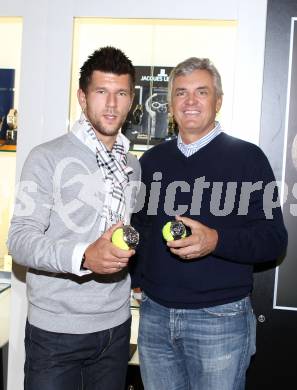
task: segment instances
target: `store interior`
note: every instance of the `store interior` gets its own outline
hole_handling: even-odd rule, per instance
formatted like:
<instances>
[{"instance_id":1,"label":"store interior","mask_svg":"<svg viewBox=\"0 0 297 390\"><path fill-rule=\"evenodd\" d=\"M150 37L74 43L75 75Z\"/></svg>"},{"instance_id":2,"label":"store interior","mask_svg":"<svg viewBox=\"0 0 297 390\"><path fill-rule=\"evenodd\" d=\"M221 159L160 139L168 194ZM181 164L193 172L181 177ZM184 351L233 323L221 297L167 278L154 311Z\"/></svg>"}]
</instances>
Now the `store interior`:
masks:
<instances>
[{"instance_id":1,"label":"store interior","mask_svg":"<svg viewBox=\"0 0 297 390\"><path fill-rule=\"evenodd\" d=\"M8 367L21 367L23 362L22 333L17 331L24 318L26 310L25 303L24 277L18 277L18 269L14 267L6 243L10 219L12 215L15 194L22 165L30 149L37 144L69 131L81 112L76 95L80 67L85 60L96 48L108 45L119 47L129 56L136 67L137 73L136 97L123 130L131 141L131 152L139 157L147 149L176 136L176 132L171 122L166 100L168 75L172 67L185 58L193 56L207 57L213 61L222 75L224 94L224 103L218 117L223 127L229 134L257 143L259 135L259 121L260 109L252 111L257 123L248 133L245 126L236 126L244 102L239 103L237 97L246 82L243 76L246 64L240 43L248 39L243 28L248 16L241 14L241 26L237 17L189 18L190 13L182 18L142 17L90 17L92 12L73 17L65 22L66 33L58 38L59 28L55 29L66 10L57 15L52 4L44 15L39 7L36 12L41 14L34 28L18 16L0 16L0 36L7 39L0 39L0 70L11 70L13 74L13 83L5 84L10 101L3 109L0 138L0 168L1 172L0 193L0 286L3 290L0 294L1 354L2 381L0 390L5 389L8 380L10 390L23 381L21 371L16 377ZM131 298L131 306L133 318L131 344L137 344L138 304ZM250 68L254 84L262 80L263 59L258 58ZM38 53L32 52L32 61L28 55L28 48L32 50L32 38L39 25L43 26L36 41ZM130 366L138 367L137 349L131 356ZM263 35L254 53L263 51ZM32 71L33 62L43 57L37 64L38 72ZM261 92L257 91L254 104L261 100ZM65 42L71 34L71 42L65 51ZM59 93L56 106L52 104L55 93ZM56 50L59 63L53 66ZM246 54L252 50L252 42ZM163 123L158 128L156 123ZM59 40L61 48L56 45ZM64 56L59 57L62 51Z\"/></svg>"}]
</instances>

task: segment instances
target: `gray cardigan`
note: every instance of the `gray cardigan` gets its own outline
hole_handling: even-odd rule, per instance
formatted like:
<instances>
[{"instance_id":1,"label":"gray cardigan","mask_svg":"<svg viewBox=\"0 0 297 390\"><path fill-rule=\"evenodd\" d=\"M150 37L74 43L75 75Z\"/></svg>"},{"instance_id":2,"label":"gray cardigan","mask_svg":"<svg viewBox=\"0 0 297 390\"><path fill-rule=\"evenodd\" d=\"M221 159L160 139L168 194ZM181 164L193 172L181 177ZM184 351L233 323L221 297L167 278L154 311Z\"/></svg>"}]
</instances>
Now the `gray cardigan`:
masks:
<instances>
[{"instance_id":1,"label":"gray cardigan","mask_svg":"<svg viewBox=\"0 0 297 390\"><path fill-rule=\"evenodd\" d=\"M44 330L63 333L89 333L117 326L129 318L130 278L126 269L111 276L101 276L92 273L84 276L78 276L72 273L72 257L75 246L79 243L90 243L98 239L98 229L104 192L99 192L105 186L93 152L71 133L68 134L36 147L30 153L24 165L9 234L8 247L14 261L27 267L28 320L32 324ZM140 168L137 158L128 153L128 165L134 168L129 181L140 181ZM135 196L135 191L129 191L130 196Z\"/></svg>"}]
</instances>

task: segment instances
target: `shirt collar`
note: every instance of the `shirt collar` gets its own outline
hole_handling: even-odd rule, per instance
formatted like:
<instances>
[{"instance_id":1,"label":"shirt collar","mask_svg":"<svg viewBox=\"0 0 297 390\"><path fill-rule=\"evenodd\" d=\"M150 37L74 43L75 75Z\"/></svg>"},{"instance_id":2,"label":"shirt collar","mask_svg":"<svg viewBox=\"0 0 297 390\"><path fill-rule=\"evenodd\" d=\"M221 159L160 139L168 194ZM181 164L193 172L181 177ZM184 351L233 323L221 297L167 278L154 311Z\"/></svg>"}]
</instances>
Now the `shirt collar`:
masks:
<instances>
[{"instance_id":1,"label":"shirt collar","mask_svg":"<svg viewBox=\"0 0 297 390\"><path fill-rule=\"evenodd\" d=\"M188 156L194 153L209 143L222 131L220 123L216 121L214 129L198 140L192 143L188 144L183 143L181 136L178 133L177 143L178 147L181 151L181 152L187 156Z\"/></svg>"}]
</instances>

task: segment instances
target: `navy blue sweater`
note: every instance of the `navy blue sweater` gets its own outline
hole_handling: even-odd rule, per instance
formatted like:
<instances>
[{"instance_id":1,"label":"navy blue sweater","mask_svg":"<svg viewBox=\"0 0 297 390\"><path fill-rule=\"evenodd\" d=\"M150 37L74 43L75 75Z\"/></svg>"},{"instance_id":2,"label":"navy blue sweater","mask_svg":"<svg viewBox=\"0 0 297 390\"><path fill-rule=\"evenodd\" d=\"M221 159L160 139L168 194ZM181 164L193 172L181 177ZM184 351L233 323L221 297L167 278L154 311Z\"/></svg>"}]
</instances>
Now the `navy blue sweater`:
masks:
<instances>
[{"instance_id":1,"label":"navy blue sweater","mask_svg":"<svg viewBox=\"0 0 297 390\"><path fill-rule=\"evenodd\" d=\"M165 142L147 151L140 160L142 169L142 181L145 185L147 194L145 206L133 216L132 223L139 232L141 240L131 268L132 286L142 288L148 296L166 307L179 308L196 308L207 307L234 301L248 295L252 291L253 277L253 264L276 259L285 253L287 242L287 234L284 224L280 207L272 207L272 202L277 196L277 190L271 182L275 180L270 164L261 149L252 144L221 133L207 145L190 157L186 157L179 151L176 140ZM164 223L175 218L167 213L178 214L177 211L170 212L173 198L169 196L170 184L175 181L180 181L183 189L176 187L174 209L183 204L183 215L189 217L217 230L219 238L215 251L205 257L190 261L184 261L169 251L162 237L161 231ZM243 189L250 186L254 184L250 197L245 195ZM154 172L161 172L163 179L157 181ZM158 194L158 186L157 182L161 186L158 204L154 207ZM201 189L202 182L209 183L209 188Z\"/></svg>"}]
</instances>

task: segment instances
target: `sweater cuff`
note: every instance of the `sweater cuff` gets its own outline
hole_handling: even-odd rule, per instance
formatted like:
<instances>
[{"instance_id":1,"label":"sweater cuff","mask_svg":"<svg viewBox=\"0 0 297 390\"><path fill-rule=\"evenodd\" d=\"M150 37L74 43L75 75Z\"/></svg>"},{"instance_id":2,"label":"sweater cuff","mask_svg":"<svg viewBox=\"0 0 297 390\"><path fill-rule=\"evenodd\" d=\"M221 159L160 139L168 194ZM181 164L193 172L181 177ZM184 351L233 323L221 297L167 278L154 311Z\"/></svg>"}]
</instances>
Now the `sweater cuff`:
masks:
<instances>
[{"instance_id":1,"label":"sweater cuff","mask_svg":"<svg viewBox=\"0 0 297 390\"><path fill-rule=\"evenodd\" d=\"M228 252L230 252L230 242L228 238L228 231L219 229L215 229L217 230L218 237L218 241L215 250L211 253L216 256L225 258L227 254L228 257ZM227 247L224 243L228 242Z\"/></svg>"},{"instance_id":2,"label":"sweater cuff","mask_svg":"<svg viewBox=\"0 0 297 390\"><path fill-rule=\"evenodd\" d=\"M92 273L92 271L88 270L83 270L81 269L81 265L84 253L87 248L90 244L91 243L78 243L74 248L72 256L72 273L79 276L83 276Z\"/></svg>"},{"instance_id":3,"label":"sweater cuff","mask_svg":"<svg viewBox=\"0 0 297 390\"><path fill-rule=\"evenodd\" d=\"M212 253L216 256L222 258L230 260L234 260L237 262L243 262L241 260L244 253L245 257L251 249L247 243L248 237L243 234L246 229L239 228L234 228L216 229L218 234L218 241L217 245L215 249Z\"/></svg>"}]
</instances>

